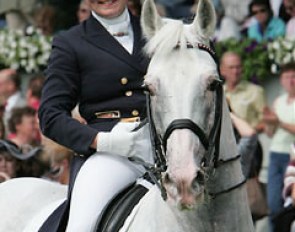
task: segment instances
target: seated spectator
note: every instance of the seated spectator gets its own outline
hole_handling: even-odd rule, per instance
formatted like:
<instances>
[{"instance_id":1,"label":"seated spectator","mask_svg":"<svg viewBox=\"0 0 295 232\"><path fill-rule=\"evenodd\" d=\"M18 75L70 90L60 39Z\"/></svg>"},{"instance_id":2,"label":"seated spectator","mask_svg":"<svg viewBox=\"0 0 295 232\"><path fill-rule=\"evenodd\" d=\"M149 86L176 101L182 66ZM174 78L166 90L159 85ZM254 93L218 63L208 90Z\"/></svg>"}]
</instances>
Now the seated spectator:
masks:
<instances>
[{"instance_id":1,"label":"seated spectator","mask_svg":"<svg viewBox=\"0 0 295 232\"><path fill-rule=\"evenodd\" d=\"M17 177L18 170L20 166L19 160L10 153L6 146L1 143L0 144L0 183L10 179L13 178Z\"/></svg>"},{"instance_id":2,"label":"seated spectator","mask_svg":"<svg viewBox=\"0 0 295 232\"><path fill-rule=\"evenodd\" d=\"M284 0L270 0L270 2L272 9L273 12L275 17L280 17L278 18L282 19L286 24L289 19L290 19L290 15L287 14L286 9L284 3L283 5Z\"/></svg>"},{"instance_id":3,"label":"seated spectator","mask_svg":"<svg viewBox=\"0 0 295 232\"><path fill-rule=\"evenodd\" d=\"M250 126L247 122L240 118L238 116L231 112L230 115L234 128L237 140L238 148L239 154L240 152L241 158L242 170L245 177L248 178L251 176L251 165L253 162L254 157L258 141L258 137L256 132L254 128Z\"/></svg>"},{"instance_id":4,"label":"seated spectator","mask_svg":"<svg viewBox=\"0 0 295 232\"><path fill-rule=\"evenodd\" d=\"M273 16L273 13L270 5L269 0L254 0L250 3L249 8L249 10L251 14L251 15L256 16L255 17L257 21L251 25L249 27L247 33L248 38L250 38L260 42L264 40L272 40L285 35L285 23L279 18Z\"/></svg>"},{"instance_id":5,"label":"seated spectator","mask_svg":"<svg viewBox=\"0 0 295 232\"><path fill-rule=\"evenodd\" d=\"M0 139L5 139L6 137L6 133L5 135L6 131L5 126L2 118L0 116Z\"/></svg>"},{"instance_id":6,"label":"seated spectator","mask_svg":"<svg viewBox=\"0 0 295 232\"><path fill-rule=\"evenodd\" d=\"M221 74L225 80L224 88L226 97L228 100L232 110L236 115L244 120L248 123L259 132L261 131L261 126L260 126L263 113L263 107L265 106L265 102L264 89L261 87L248 81L242 79L242 74L243 70L242 61L240 55L234 52L228 51L223 54L220 60L220 70Z\"/></svg>"},{"instance_id":7,"label":"seated spectator","mask_svg":"<svg viewBox=\"0 0 295 232\"><path fill-rule=\"evenodd\" d=\"M139 0L128 0L128 8L131 13L136 16L140 16L141 10L141 1Z\"/></svg>"},{"instance_id":8,"label":"seated spectator","mask_svg":"<svg viewBox=\"0 0 295 232\"><path fill-rule=\"evenodd\" d=\"M295 39L295 0L284 0L283 3L285 7L287 14L289 14L291 17L287 23L286 28L286 37L290 39Z\"/></svg>"},{"instance_id":9,"label":"seated spectator","mask_svg":"<svg viewBox=\"0 0 295 232\"><path fill-rule=\"evenodd\" d=\"M290 156L291 146L295 140L295 119L294 115L295 103L295 63L290 63L281 67L280 82L285 92L274 100L273 109L265 108L263 117L266 127L267 134L271 137L270 154L268 170L267 195L270 214L270 218L280 212L283 208L283 201L282 194L284 177L286 169L290 160ZM270 221L270 226L273 227L272 221Z\"/></svg>"},{"instance_id":10,"label":"seated spectator","mask_svg":"<svg viewBox=\"0 0 295 232\"><path fill-rule=\"evenodd\" d=\"M223 8L224 8L225 13L224 13L226 17L229 17L233 19L238 25L242 25L249 14L248 7L251 0L245 0L241 1L233 0L220 0L221 3Z\"/></svg>"},{"instance_id":11,"label":"seated spectator","mask_svg":"<svg viewBox=\"0 0 295 232\"><path fill-rule=\"evenodd\" d=\"M10 30L21 30L25 31L26 28L29 24L28 18L26 16L21 10L17 9L12 9L14 10L10 10L6 12L5 13L5 17L7 25L7 28Z\"/></svg>"},{"instance_id":12,"label":"seated spectator","mask_svg":"<svg viewBox=\"0 0 295 232\"><path fill-rule=\"evenodd\" d=\"M295 145L294 142L291 146L291 160L286 170L284 181L283 195L284 201L284 209L275 216L274 221L275 232L294 232L295 230L295 176Z\"/></svg>"},{"instance_id":13,"label":"seated spectator","mask_svg":"<svg viewBox=\"0 0 295 232\"><path fill-rule=\"evenodd\" d=\"M5 100L4 121L4 123L6 126L11 115L11 112L13 108L18 107L25 106L26 102L24 97L21 92L21 82L20 78L18 74L15 70L11 69L4 69L0 70L0 96L3 96Z\"/></svg>"},{"instance_id":14,"label":"seated spectator","mask_svg":"<svg viewBox=\"0 0 295 232\"><path fill-rule=\"evenodd\" d=\"M70 171L70 163L74 154L74 152L67 148L58 144L53 141L49 139L45 139L43 143L44 149L46 151L48 158L49 156L50 167L50 171L48 177L53 180L65 185L68 185L69 181Z\"/></svg>"},{"instance_id":15,"label":"seated spectator","mask_svg":"<svg viewBox=\"0 0 295 232\"><path fill-rule=\"evenodd\" d=\"M88 4L87 0L81 0L77 10L77 15L78 23L80 23L89 18L90 14L91 14L89 5Z\"/></svg>"},{"instance_id":16,"label":"seated spectator","mask_svg":"<svg viewBox=\"0 0 295 232\"><path fill-rule=\"evenodd\" d=\"M194 0L156 0L157 3L160 8L164 10L163 14L164 13L166 17L171 18L178 19L187 18L192 16L192 10L191 10L194 4Z\"/></svg>"},{"instance_id":17,"label":"seated spectator","mask_svg":"<svg viewBox=\"0 0 295 232\"><path fill-rule=\"evenodd\" d=\"M31 107L37 111L39 109L40 101L42 90L43 84L45 79L43 75L36 75L30 79L26 93L26 97L27 105Z\"/></svg>"},{"instance_id":18,"label":"seated spectator","mask_svg":"<svg viewBox=\"0 0 295 232\"><path fill-rule=\"evenodd\" d=\"M241 29L237 22L231 17L224 14L224 10L220 4L220 7L216 8L217 22L214 38L217 41L221 41L226 40L231 38L239 40L240 38L241 40Z\"/></svg>"},{"instance_id":19,"label":"seated spectator","mask_svg":"<svg viewBox=\"0 0 295 232\"><path fill-rule=\"evenodd\" d=\"M242 79L242 71L243 73L242 61L240 55L234 52L228 51L223 54L220 61L220 72L225 80L225 84L224 88L225 92L225 95L228 100L232 110L238 117L246 121L251 127L255 129L257 133L262 132L263 128L262 123L263 110L265 103L264 89L259 86ZM263 152L259 141L255 153L255 164L256 174L258 175L262 166Z\"/></svg>"},{"instance_id":20,"label":"seated spectator","mask_svg":"<svg viewBox=\"0 0 295 232\"><path fill-rule=\"evenodd\" d=\"M40 5L41 0L27 0L23 1L17 0L13 0L15 1L1 1L0 15L5 17L6 21L6 25L9 30L14 30L25 29L32 21L32 16L36 10L37 10Z\"/></svg>"},{"instance_id":21,"label":"seated spectator","mask_svg":"<svg viewBox=\"0 0 295 232\"><path fill-rule=\"evenodd\" d=\"M42 152L43 150L39 147L33 149L26 153L22 153L20 149L12 142L7 140L0 140L0 182L13 178L20 177L42 177L49 169L47 164L42 157Z\"/></svg>"},{"instance_id":22,"label":"seated spectator","mask_svg":"<svg viewBox=\"0 0 295 232\"><path fill-rule=\"evenodd\" d=\"M25 107L15 108L13 111L8 123L10 133L12 133L9 138L10 140L16 144L19 148L24 149L28 146L30 147L33 146L38 145L36 139L38 131L36 119L36 112L33 108L26 106Z\"/></svg>"},{"instance_id":23,"label":"seated spectator","mask_svg":"<svg viewBox=\"0 0 295 232\"><path fill-rule=\"evenodd\" d=\"M49 36L53 35L56 31L56 21L57 15L56 8L53 6L49 5L45 5L40 9L38 10L36 15L35 16L35 26L40 29L43 35Z\"/></svg>"}]
</instances>

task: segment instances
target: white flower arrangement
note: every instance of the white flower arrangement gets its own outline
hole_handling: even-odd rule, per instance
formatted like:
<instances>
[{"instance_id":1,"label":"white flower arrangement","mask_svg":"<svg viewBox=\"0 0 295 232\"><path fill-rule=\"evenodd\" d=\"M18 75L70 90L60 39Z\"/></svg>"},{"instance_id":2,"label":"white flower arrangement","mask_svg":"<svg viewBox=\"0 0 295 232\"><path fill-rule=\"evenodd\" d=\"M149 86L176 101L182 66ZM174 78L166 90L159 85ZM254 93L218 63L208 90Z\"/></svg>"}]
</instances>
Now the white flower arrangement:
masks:
<instances>
[{"instance_id":1,"label":"white flower arrangement","mask_svg":"<svg viewBox=\"0 0 295 232\"><path fill-rule=\"evenodd\" d=\"M45 36L37 29L31 26L29 26L25 31L21 30L15 31L5 29L0 31L0 62L1 66L14 69L28 73L32 73L41 71L47 64L51 49L51 42L52 38Z\"/></svg>"},{"instance_id":2,"label":"white flower arrangement","mask_svg":"<svg viewBox=\"0 0 295 232\"><path fill-rule=\"evenodd\" d=\"M268 53L268 57L272 64L271 65L271 72L273 73L277 73L280 65L286 64L290 62L294 62L295 60L295 40L288 39L286 38L281 37L269 43L268 44L267 49Z\"/></svg>"}]
</instances>

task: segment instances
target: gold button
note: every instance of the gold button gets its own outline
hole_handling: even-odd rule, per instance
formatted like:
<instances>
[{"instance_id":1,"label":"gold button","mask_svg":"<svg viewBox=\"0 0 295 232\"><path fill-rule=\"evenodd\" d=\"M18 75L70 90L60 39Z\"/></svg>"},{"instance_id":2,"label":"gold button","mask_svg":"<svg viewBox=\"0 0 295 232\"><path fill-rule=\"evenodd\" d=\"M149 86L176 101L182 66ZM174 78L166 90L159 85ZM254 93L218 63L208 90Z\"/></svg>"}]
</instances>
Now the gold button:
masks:
<instances>
[{"instance_id":1,"label":"gold button","mask_svg":"<svg viewBox=\"0 0 295 232\"><path fill-rule=\"evenodd\" d=\"M127 91L126 90L125 95L129 97L133 95L133 92L131 91Z\"/></svg>"},{"instance_id":2,"label":"gold button","mask_svg":"<svg viewBox=\"0 0 295 232\"><path fill-rule=\"evenodd\" d=\"M121 83L122 85L126 85L128 83L128 79L126 77L122 77L124 78L121 78Z\"/></svg>"},{"instance_id":3,"label":"gold button","mask_svg":"<svg viewBox=\"0 0 295 232\"><path fill-rule=\"evenodd\" d=\"M139 114L140 113L136 110L133 110L132 112L132 116L138 116Z\"/></svg>"}]
</instances>

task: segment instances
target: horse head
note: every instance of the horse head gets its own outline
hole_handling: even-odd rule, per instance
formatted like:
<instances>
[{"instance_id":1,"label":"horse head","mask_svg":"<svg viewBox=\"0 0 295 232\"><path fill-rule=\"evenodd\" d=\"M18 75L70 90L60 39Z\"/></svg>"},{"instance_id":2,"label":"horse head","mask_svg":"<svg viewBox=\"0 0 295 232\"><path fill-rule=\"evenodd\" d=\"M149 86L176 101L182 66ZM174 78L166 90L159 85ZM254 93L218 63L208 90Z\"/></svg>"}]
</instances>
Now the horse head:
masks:
<instances>
[{"instance_id":1,"label":"horse head","mask_svg":"<svg viewBox=\"0 0 295 232\"><path fill-rule=\"evenodd\" d=\"M208 176L205 166L205 160L208 153L207 140L214 125L216 96L214 88L219 81L218 66L213 57L209 38L214 34L216 19L214 7L209 0L199 0L194 21L190 24L185 24L181 21L161 18L158 14L153 0L145 0L141 17L143 32L147 39L146 52L151 58L150 64L145 79L145 84L148 88L151 96L151 109L157 132L162 137L166 137L164 144L167 162L167 170L163 175L163 184L167 192L169 202L174 203L182 208L191 208L204 201L206 180ZM174 122L188 124L193 123L201 131L199 135L186 125L182 127L170 123ZM167 136L167 127L170 131Z\"/></svg>"}]
</instances>

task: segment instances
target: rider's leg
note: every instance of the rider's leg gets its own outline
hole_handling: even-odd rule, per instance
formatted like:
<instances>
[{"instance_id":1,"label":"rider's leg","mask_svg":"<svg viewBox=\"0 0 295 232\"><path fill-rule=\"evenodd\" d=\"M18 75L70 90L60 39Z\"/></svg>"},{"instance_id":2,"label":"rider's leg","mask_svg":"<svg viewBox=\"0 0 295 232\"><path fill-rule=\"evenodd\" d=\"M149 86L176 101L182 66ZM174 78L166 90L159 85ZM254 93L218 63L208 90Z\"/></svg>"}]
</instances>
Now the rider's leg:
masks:
<instances>
[{"instance_id":1,"label":"rider's leg","mask_svg":"<svg viewBox=\"0 0 295 232\"><path fill-rule=\"evenodd\" d=\"M66 232L89 232L94 230L96 226L97 220L99 218L100 214L106 205L113 197L143 174L143 169L130 162L126 158L104 153L97 153L88 158L88 159L81 168L74 185L71 200L69 220Z\"/></svg>"}]
</instances>

